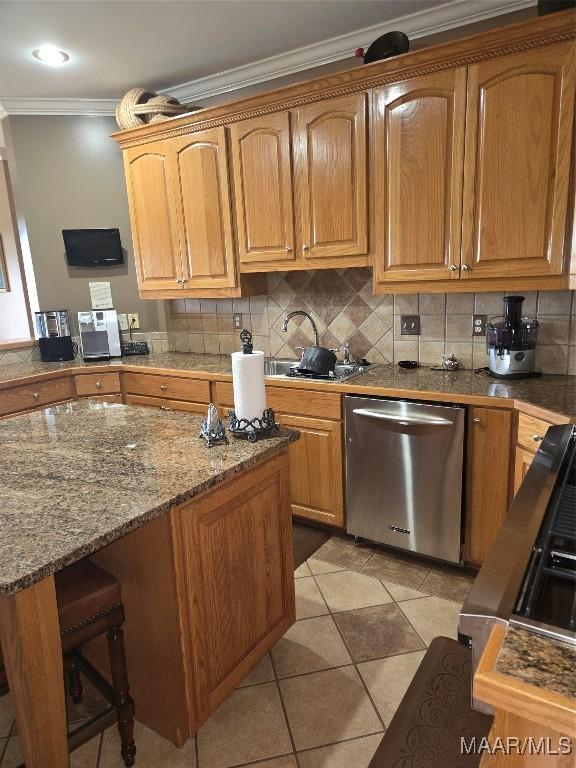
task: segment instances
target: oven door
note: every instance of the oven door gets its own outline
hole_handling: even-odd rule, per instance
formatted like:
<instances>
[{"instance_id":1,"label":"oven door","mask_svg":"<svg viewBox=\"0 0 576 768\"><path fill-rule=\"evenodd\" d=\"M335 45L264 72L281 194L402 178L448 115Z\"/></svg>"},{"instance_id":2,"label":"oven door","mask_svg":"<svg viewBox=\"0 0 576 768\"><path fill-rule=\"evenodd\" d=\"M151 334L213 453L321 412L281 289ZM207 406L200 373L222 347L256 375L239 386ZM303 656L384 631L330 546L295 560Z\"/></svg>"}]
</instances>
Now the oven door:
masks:
<instances>
[{"instance_id":1,"label":"oven door","mask_svg":"<svg viewBox=\"0 0 576 768\"><path fill-rule=\"evenodd\" d=\"M477 666L492 629L497 624L507 626L517 603L532 555L534 546L554 490L564 457L569 447L574 427L570 425L550 427L502 524L461 610L459 624L459 639L471 646L474 671ZM492 709L481 702L473 700L473 706L482 711L492 713Z\"/></svg>"}]
</instances>

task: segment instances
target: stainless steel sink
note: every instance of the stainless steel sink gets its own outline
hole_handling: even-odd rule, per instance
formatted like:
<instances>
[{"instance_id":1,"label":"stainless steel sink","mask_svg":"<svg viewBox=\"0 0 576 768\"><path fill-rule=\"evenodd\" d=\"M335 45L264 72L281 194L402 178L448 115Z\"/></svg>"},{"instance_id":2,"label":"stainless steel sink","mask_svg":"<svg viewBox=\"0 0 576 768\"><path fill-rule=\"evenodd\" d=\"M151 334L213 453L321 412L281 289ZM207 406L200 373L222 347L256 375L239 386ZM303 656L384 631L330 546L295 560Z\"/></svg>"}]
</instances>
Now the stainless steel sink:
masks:
<instances>
[{"instance_id":1,"label":"stainless steel sink","mask_svg":"<svg viewBox=\"0 0 576 768\"><path fill-rule=\"evenodd\" d=\"M333 375L328 376L300 375L292 373L292 369L296 370L298 366L298 362L291 360L266 359L264 364L265 366L265 376L273 378L277 378L290 377L323 381L342 382L347 380L362 373L366 369L356 364L349 364L337 363Z\"/></svg>"}]
</instances>

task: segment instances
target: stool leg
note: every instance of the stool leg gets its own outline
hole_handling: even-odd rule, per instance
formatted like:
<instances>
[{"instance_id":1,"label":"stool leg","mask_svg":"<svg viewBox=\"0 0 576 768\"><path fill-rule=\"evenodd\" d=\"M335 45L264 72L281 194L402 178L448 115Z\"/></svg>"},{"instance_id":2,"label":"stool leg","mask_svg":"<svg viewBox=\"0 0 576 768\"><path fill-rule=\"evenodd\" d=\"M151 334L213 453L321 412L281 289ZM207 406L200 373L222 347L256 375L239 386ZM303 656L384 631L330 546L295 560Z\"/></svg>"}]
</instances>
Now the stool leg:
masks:
<instances>
[{"instance_id":1,"label":"stool leg","mask_svg":"<svg viewBox=\"0 0 576 768\"><path fill-rule=\"evenodd\" d=\"M76 658L72 655L67 655L64 660L65 670L68 682L68 691L74 703L77 704L81 703L83 690L80 674L80 670Z\"/></svg>"},{"instance_id":2,"label":"stool leg","mask_svg":"<svg viewBox=\"0 0 576 768\"><path fill-rule=\"evenodd\" d=\"M114 705L117 711L118 727L121 740L121 754L126 766L134 766L136 747L133 737L134 723L134 703L129 692L123 637L123 632L120 626L110 628L107 634L109 650L113 692L114 692Z\"/></svg>"}]
</instances>

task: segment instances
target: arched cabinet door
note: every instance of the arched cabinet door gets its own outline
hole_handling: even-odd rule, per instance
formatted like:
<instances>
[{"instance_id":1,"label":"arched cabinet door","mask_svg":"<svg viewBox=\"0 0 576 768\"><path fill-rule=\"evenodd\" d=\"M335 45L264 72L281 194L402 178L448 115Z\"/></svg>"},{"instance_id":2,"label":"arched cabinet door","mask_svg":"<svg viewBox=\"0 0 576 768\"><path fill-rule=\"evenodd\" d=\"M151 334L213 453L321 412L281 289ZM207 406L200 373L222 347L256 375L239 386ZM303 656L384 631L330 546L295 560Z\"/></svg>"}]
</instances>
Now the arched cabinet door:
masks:
<instances>
[{"instance_id":1,"label":"arched cabinet door","mask_svg":"<svg viewBox=\"0 0 576 768\"><path fill-rule=\"evenodd\" d=\"M459 279L462 181L465 117L466 69L459 69L416 78L372 90L373 185L372 216L375 285L394 281L451 280Z\"/></svg>"},{"instance_id":2,"label":"arched cabinet door","mask_svg":"<svg viewBox=\"0 0 576 768\"><path fill-rule=\"evenodd\" d=\"M175 200L174 204L180 237L181 256L184 270L185 289L234 287L236 283L236 269L232 228L226 151L225 128L216 128L191 134L172 140L171 147L175 179L174 190Z\"/></svg>"},{"instance_id":3,"label":"arched cabinet door","mask_svg":"<svg viewBox=\"0 0 576 768\"><path fill-rule=\"evenodd\" d=\"M124 152L124 158L136 269L140 290L176 290L182 287L182 267L176 223L172 207L172 177L168 142L160 141L129 149Z\"/></svg>"},{"instance_id":4,"label":"arched cabinet door","mask_svg":"<svg viewBox=\"0 0 576 768\"><path fill-rule=\"evenodd\" d=\"M292 176L290 150L290 113L278 112L234 123L230 127L231 151L232 156L236 223L239 259L242 265L251 265L288 262L294 261L294 230L292 192Z\"/></svg>"},{"instance_id":5,"label":"arched cabinet door","mask_svg":"<svg viewBox=\"0 0 576 768\"><path fill-rule=\"evenodd\" d=\"M314 260L346 256L364 256L368 251L367 214L366 95L362 93L345 97L326 100L295 110L296 124L294 148L296 186L296 215L299 228L299 247L304 258Z\"/></svg>"},{"instance_id":6,"label":"arched cabinet door","mask_svg":"<svg viewBox=\"0 0 576 768\"><path fill-rule=\"evenodd\" d=\"M463 277L526 277L562 274L573 126L576 48L569 42L492 59L469 68L464 190L462 262L468 267Z\"/></svg>"}]
</instances>

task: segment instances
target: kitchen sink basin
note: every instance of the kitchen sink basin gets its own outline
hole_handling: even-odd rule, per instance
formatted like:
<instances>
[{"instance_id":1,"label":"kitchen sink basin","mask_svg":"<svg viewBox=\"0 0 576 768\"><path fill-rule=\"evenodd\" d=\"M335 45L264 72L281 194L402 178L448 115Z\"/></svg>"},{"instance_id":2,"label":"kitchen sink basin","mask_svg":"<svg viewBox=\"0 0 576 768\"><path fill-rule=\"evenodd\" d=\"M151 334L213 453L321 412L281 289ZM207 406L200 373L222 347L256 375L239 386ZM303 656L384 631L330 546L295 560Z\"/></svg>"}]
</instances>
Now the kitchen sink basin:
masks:
<instances>
[{"instance_id":1,"label":"kitchen sink basin","mask_svg":"<svg viewBox=\"0 0 576 768\"><path fill-rule=\"evenodd\" d=\"M366 369L356 364L349 364L337 363L333 374L327 376L311 374L303 374L298 372L298 363L292 360L266 359L264 364L265 368L265 376L273 378L281 378L285 377L323 381L343 382L362 373Z\"/></svg>"}]
</instances>

